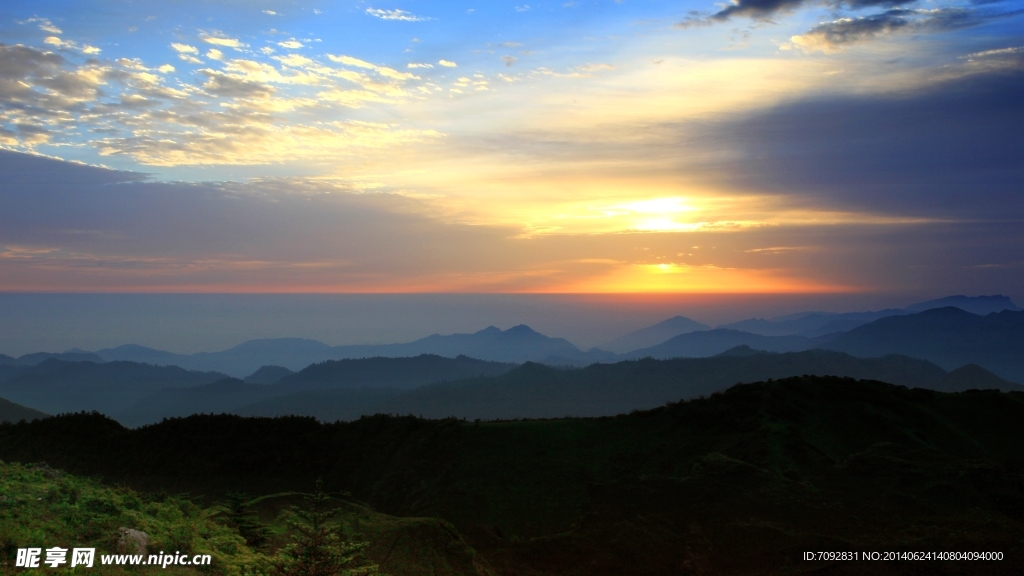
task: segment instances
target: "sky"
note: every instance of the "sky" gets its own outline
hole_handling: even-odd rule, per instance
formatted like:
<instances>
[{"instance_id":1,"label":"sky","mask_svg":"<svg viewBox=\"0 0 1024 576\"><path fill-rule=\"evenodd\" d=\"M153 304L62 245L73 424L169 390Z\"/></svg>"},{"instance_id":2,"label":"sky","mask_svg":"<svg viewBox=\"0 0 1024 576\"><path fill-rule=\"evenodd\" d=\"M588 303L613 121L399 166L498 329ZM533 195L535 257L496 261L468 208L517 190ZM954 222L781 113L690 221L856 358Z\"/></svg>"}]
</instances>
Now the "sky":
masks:
<instances>
[{"instance_id":1,"label":"sky","mask_svg":"<svg viewBox=\"0 0 1024 576\"><path fill-rule=\"evenodd\" d=\"M0 4L0 293L467 294L657 294L889 295L894 304L953 294L1005 294L1024 301L1024 0L809 0L477 2L274 0L6 1Z\"/></svg>"}]
</instances>

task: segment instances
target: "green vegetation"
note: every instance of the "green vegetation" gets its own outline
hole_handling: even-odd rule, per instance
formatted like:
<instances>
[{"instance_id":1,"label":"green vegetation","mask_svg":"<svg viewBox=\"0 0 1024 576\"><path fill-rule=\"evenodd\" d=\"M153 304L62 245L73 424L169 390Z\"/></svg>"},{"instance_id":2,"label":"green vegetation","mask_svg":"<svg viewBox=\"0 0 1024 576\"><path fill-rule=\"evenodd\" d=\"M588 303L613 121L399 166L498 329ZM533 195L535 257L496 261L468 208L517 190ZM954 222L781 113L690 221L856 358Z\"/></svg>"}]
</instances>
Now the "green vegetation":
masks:
<instances>
[{"instance_id":1,"label":"green vegetation","mask_svg":"<svg viewBox=\"0 0 1024 576\"><path fill-rule=\"evenodd\" d=\"M149 552L157 554L161 551L211 555L213 573L238 574L259 559L234 530L215 521L211 510L202 508L185 498L165 495L148 495L123 487L113 488L88 479L76 477L43 465L24 465L13 463L0 463L0 565L13 568L17 549L32 547L96 547L95 566L91 574L128 574L127 567L100 566L100 554L118 554L116 546L120 528L125 527L146 532L150 537ZM190 573L188 569L168 566L167 574ZM52 574L73 573L66 565L62 569L46 571Z\"/></svg>"}]
</instances>

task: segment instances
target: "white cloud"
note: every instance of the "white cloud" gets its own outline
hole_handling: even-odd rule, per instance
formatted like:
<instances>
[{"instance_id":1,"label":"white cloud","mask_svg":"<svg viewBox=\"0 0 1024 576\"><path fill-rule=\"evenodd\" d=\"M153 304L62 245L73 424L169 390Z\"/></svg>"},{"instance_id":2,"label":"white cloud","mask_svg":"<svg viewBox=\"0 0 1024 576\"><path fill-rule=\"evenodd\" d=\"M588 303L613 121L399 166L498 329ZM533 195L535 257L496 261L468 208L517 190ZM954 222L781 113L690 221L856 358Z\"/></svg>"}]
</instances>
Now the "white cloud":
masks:
<instances>
[{"instance_id":1,"label":"white cloud","mask_svg":"<svg viewBox=\"0 0 1024 576\"><path fill-rule=\"evenodd\" d=\"M431 64L427 63L408 63L406 67L411 69L422 68L431 68L435 67Z\"/></svg>"},{"instance_id":2,"label":"white cloud","mask_svg":"<svg viewBox=\"0 0 1024 576\"><path fill-rule=\"evenodd\" d=\"M339 56L328 54L329 59L335 62L347 65L370 69L376 69L377 66L368 62L352 57L344 55Z\"/></svg>"},{"instance_id":3,"label":"white cloud","mask_svg":"<svg viewBox=\"0 0 1024 576\"><path fill-rule=\"evenodd\" d=\"M33 17L21 23L37 23L40 30L53 34L61 34L64 32L52 23L48 18Z\"/></svg>"},{"instance_id":4,"label":"white cloud","mask_svg":"<svg viewBox=\"0 0 1024 576\"><path fill-rule=\"evenodd\" d=\"M302 43L294 39L278 42L278 46L288 49L298 49L304 47Z\"/></svg>"},{"instance_id":5,"label":"white cloud","mask_svg":"<svg viewBox=\"0 0 1024 576\"><path fill-rule=\"evenodd\" d=\"M438 64L445 67L449 67L453 68L459 66L455 62L442 59L443 60L439 60Z\"/></svg>"},{"instance_id":6,"label":"white cloud","mask_svg":"<svg viewBox=\"0 0 1024 576\"><path fill-rule=\"evenodd\" d=\"M262 12L265 14L273 16L278 14L274 11L270 10L263 10Z\"/></svg>"},{"instance_id":7,"label":"white cloud","mask_svg":"<svg viewBox=\"0 0 1024 576\"><path fill-rule=\"evenodd\" d=\"M531 10L531 7L527 4L528 5L516 6L515 9L518 12L525 12Z\"/></svg>"},{"instance_id":8,"label":"white cloud","mask_svg":"<svg viewBox=\"0 0 1024 576\"><path fill-rule=\"evenodd\" d=\"M185 44L177 43L172 43L170 46L179 53L184 54L198 54L198 50L196 47Z\"/></svg>"},{"instance_id":9,"label":"white cloud","mask_svg":"<svg viewBox=\"0 0 1024 576\"><path fill-rule=\"evenodd\" d=\"M169 64L165 64L157 68L157 70L164 74L170 73L175 71L175 68L171 65Z\"/></svg>"},{"instance_id":10,"label":"white cloud","mask_svg":"<svg viewBox=\"0 0 1024 576\"><path fill-rule=\"evenodd\" d=\"M223 57L223 52L217 49L209 49L205 55L208 58L215 60L221 60Z\"/></svg>"},{"instance_id":11,"label":"white cloud","mask_svg":"<svg viewBox=\"0 0 1024 576\"><path fill-rule=\"evenodd\" d=\"M203 64L203 61L189 54L179 53L179 58L184 61L194 64Z\"/></svg>"},{"instance_id":12,"label":"white cloud","mask_svg":"<svg viewBox=\"0 0 1024 576\"><path fill-rule=\"evenodd\" d=\"M406 11L400 9L388 10L370 8L366 8L366 13L372 16L386 20L411 21L423 21L430 20L430 18L418 16Z\"/></svg>"},{"instance_id":13,"label":"white cloud","mask_svg":"<svg viewBox=\"0 0 1024 576\"><path fill-rule=\"evenodd\" d=\"M82 53L89 55L97 54L101 52L101 49L97 47L89 45L84 45L82 49Z\"/></svg>"},{"instance_id":14,"label":"white cloud","mask_svg":"<svg viewBox=\"0 0 1024 576\"><path fill-rule=\"evenodd\" d=\"M236 50L240 50L247 46L247 45L234 38L229 38L219 35L212 35L203 33L199 36L204 42L215 45L232 48Z\"/></svg>"}]
</instances>

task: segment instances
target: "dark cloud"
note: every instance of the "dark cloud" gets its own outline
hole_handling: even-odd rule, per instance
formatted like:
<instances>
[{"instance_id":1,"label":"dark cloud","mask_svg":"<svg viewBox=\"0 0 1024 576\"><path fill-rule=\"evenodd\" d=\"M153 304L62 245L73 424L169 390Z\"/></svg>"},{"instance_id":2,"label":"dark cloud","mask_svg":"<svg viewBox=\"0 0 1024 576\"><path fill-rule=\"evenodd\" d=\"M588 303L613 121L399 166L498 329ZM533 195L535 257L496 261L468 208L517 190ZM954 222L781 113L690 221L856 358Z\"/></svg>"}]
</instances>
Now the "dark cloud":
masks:
<instances>
[{"instance_id":1,"label":"dark cloud","mask_svg":"<svg viewBox=\"0 0 1024 576\"><path fill-rule=\"evenodd\" d=\"M220 72L208 69L198 71L209 79L202 85L203 89L212 94L236 98L267 98L276 90L271 86L242 79Z\"/></svg>"},{"instance_id":2,"label":"dark cloud","mask_svg":"<svg viewBox=\"0 0 1024 576\"><path fill-rule=\"evenodd\" d=\"M793 38L795 43L806 50L836 51L849 45L896 32L938 32L954 30L976 26L991 20L999 19L1018 14L1021 11L1007 12L996 12L957 8L939 8L941 9L923 10L893 9L882 13L856 18L843 18L817 25L804 34Z\"/></svg>"},{"instance_id":3,"label":"dark cloud","mask_svg":"<svg viewBox=\"0 0 1024 576\"><path fill-rule=\"evenodd\" d=\"M888 7L902 6L916 2L918 0L841 0L833 2L827 2L803 0L735 0L732 5L727 7L712 15L711 20L724 21L736 16L740 16L763 20L769 19L777 13L792 11L806 4L830 4L838 8L843 7L853 10L883 6Z\"/></svg>"},{"instance_id":4,"label":"dark cloud","mask_svg":"<svg viewBox=\"0 0 1024 576\"><path fill-rule=\"evenodd\" d=\"M712 148L719 148L739 156L738 160L711 170L721 185L736 189L786 195L818 205L899 216L962 219L1024 219L1024 90L1024 59L1011 53L1005 57L1001 71L971 74L907 94L823 98L794 102L736 122L706 127L701 141Z\"/></svg>"}]
</instances>

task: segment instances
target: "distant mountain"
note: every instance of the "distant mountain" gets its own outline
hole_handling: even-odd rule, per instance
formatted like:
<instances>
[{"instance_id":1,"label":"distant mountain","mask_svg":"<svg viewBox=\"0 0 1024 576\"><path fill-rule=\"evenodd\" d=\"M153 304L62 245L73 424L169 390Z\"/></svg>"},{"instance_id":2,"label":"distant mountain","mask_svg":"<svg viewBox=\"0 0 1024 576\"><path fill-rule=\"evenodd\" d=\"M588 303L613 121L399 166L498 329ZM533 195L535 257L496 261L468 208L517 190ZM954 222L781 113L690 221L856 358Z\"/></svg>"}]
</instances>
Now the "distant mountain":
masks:
<instances>
[{"instance_id":1,"label":"distant mountain","mask_svg":"<svg viewBox=\"0 0 1024 576\"><path fill-rule=\"evenodd\" d=\"M97 355L107 361L122 360L160 365L173 365L192 370L216 371L240 378L246 377L264 365L275 365L298 371L312 364L328 360L382 357L412 357L428 354L452 358L462 355L489 361L510 362L541 361L552 356L569 358L576 361L589 359L588 355L564 339L545 336L523 324L503 331L492 326L472 334L433 335L411 342L398 344L331 346L315 340L292 338L251 340L224 351L181 355L135 345L128 345L97 351Z\"/></svg>"},{"instance_id":2,"label":"distant mountain","mask_svg":"<svg viewBox=\"0 0 1024 576\"><path fill-rule=\"evenodd\" d=\"M408 389L435 382L461 380L468 378L494 376L504 374L515 368L515 364L479 360L462 355L455 358L448 358L430 354L422 354L414 357L378 357L358 359L331 360L309 366L299 372L281 379L269 387L279 395L305 390L332 388L376 388L391 387L401 389Z\"/></svg>"},{"instance_id":3,"label":"distant mountain","mask_svg":"<svg viewBox=\"0 0 1024 576\"><path fill-rule=\"evenodd\" d=\"M821 345L822 348L841 351L860 357L872 357L895 353L928 360L948 370L972 363L977 364L1003 378L1016 382L1024 382L1024 311L1004 311L981 316L953 307L945 307L909 315L885 318L857 328Z\"/></svg>"},{"instance_id":4,"label":"distant mountain","mask_svg":"<svg viewBox=\"0 0 1024 576\"><path fill-rule=\"evenodd\" d=\"M244 382L237 379L227 379L199 386L154 391L117 411L108 413L126 425L135 426L157 422L164 418L200 413L238 413L253 414L271 412L275 415L300 414L330 419L335 414L348 414L358 406L368 406L366 398L381 400L394 394L364 392L380 389L399 391L431 383L500 375L515 368L514 364L482 361L462 356L453 359L432 355L422 355L414 357L331 360L315 364L268 385ZM363 389L363 393L343 393L323 395L332 401L321 410L317 408L318 394L295 394L307 391L324 390L346 390ZM351 406L338 404L364 398ZM250 410L246 407L257 404Z\"/></svg>"},{"instance_id":5,"label":"distant mountain","mask_svg":"<svg viewBox=\"0 0 1024 576\"><path fill-rule=\"evenodd\" d=\"M16 359L10 356L2 354L0 354L0 365L7 364L11 364L15 363Z\"/></svg>"},{"instance_id":6,"label":"distant mountain","mask_svg":"<svg viewBox=\"0 0 1024 576\"><path fill-rule=\"evenodd\" d=\"M843 332L883 317L908 313L900 309L888 309L875 312L859 312L838 314L825 312L809 312L789 315L770 319L754 318L719 326L717 328L738 330L766 336L800 335L808 338L836 332Z\"/></svg>"},{"instance_id":7,"label":"distant mountain","mask_svg":"<svg viewBox=\"0 0 1024 576\"><path fill-rule=\"evenodd\" d=\"M55 353L40 352L22 355L8 363L23 366L34 366L51 359L72 362L81 362L83 361L99 363L105 361L96 354L85 352L73 352Z\"/></svg>"},{"instance_id":8,"label":"distant mountain","mask_svg":"<svg viewBox=\"0 0 1024 576\"><path fill-rule=\"evenodd\" d=\"M691 332L711 330L709 326L682 316L675 316L651 326L627 334L604 344L598 348L621 354L642 348L650 347L661 343L675 336Z\"/></svg>"},{"instance_id":9,"label":"distant mountain","mask_svg":"<svg viewBox=\"0 0 1024 576\"><path fill-rule=\"evenodd\" d=\"M192 370L215 371L241 378L251 374L264 365L277 365L286 367L292 370L298 370L313 363L332 358L331 346L315 340L292 338L250 340L224 351L216 352L203 352L187 355L176 354L135 345L128 345L98 351L96 354L107 360L123 360L167 366L172 365Z\"/></svg>"},{"instance_id":10,"label":"distant mountain","mask_svg":"<svg viewBox=\"0 0 1024 576\"><path fill-rule=\"evenodd\" d=\"M1008 297L1000 295L968 297L963 295L957 295L906 306L907 311L915 313L937 308L953 307L982 316L1007 310L1012 311L1019 311L1023 310Z\"/></svg>"},{"instance_id":11,"label":"distant mountain","mask_svg":"<svg viewBox=\"0 0 1024 576\"><path fill-rule=\"evenodd\" d=\"M187 360L189 356L159 350L135 344L128 344L113 348L101 349L94 353L105 361L123 361L161 365L179 365Z\"/></svg>"},{"instance_id":12,"label":"distant mountain","mask_svg":"<svg viewBox=\"0 0 1024 576\"><path fill-rule=\"evenodd\" d=\"M51 359L19 371L0 382L0 397L52 414L94 410L109 414L115 413L144 397L164 388L197 386L225 378L225 374L190 371L177 367L163 367L127 362L72 362Z\"/></svg>"},{"instance_id":13,"label":"distant mountain","mask_svg":"<svg viewBox=\"0 0 1024 576\"><path fill-rule=\"evenodd\" d=\"M367 358L376 356L393 357L409 357L424 354L431 354L452 358L463 355L482 360L512 362L540 361L551 356L563 356L569 358L579 358L586 354L565 339L545 336L524 325L518 325L503 331L493 326L471 334L432 335L406 344L338 346L332 349L333 358Z\"/></svg>"},{"instance_id":14,"label":"distant mountain","mask_svg":"<svg viewBox=\"0 0 1024 576\"><path fill-rule=\"evenodd\" d=\"M253 373L244 378L244 382L258 384L272 384L289 375L294 374L294 371L281 366L268 365L263 366Z\"/></svg>"},{"instance_id":15,"label":"distant mountain","mask_svg":"<svg viewBox=\"0 0 1024 576\"><path fill-rule=\"evenodd\" d=\"M960 392L973 389L994 389L1008 392L1013 391L1024 392L1024 386L1007 381L975 364L968 364L949 372L930 388L944 392Z\"/></svg>"},{"instance_id":16,"label":"distant mountain","mask_svg":"<svg viewBox=\"0 0 1024 576\"><path fill-rule=\"evenodd\" d=\"M881 358L856 358L846 354L820 350L804 352L664 360L648 359L607 364L595 364L579 370L561 370L533 363L525 364L503 376L429 385L396 396L384 402L375 412L421 415L430 418L456 417L474 419L552 418L566 416L607 416L655 407L669 402L709 395L743 382L753 382L809 374L869 379L907 386L928 388L946 375L942 369L929 362L894 355Z\"/></svg>"},{"instance_id":17,"label":"distant mountain","mask_svg":"<svg viewBox=\"0 0 1024 576\"><path fill-rule=\"evenodd\" d=\"M739 330L767 336L796 335L814 337L851 330L857 327L886 317L916 313L931 309L953 306L972 313L982 315L1005 310L1020 311L1021 309L1007 297L1002 295L970 297L959 295L914 304L900 309L888 309L870 312L833 313L825 312L805 312L767 319L755 318L718 326L718 328Z\"/></svg>"},{"instance_id":18,"label":"distant mountain","mask_svg":"<svg viewBox=\"0 0 1024 576\"><path fill-rule=\"evenodd\" d=\"M622 359L635 359L649 357L658 359L681 358L695 358L713 356L739 346L745 345L754 349L772 352L789 352L805 350L814 347L814 343L809 339L801 336L765 336L734 330L716 329L679 335L656 346L635 350L618 357Z\"/></svg>"},{"instance_id":19,"label":"distant mountain","mask_svg":"<svg viewBox=\"0 0 1024 576\"><path fill-rule=\"evenodd\" d=\"M47 417L50 415L21 405L0 397L0 423L9 422L15 423L23 420L30 421Z\"/></svg>"}]
</instances>

